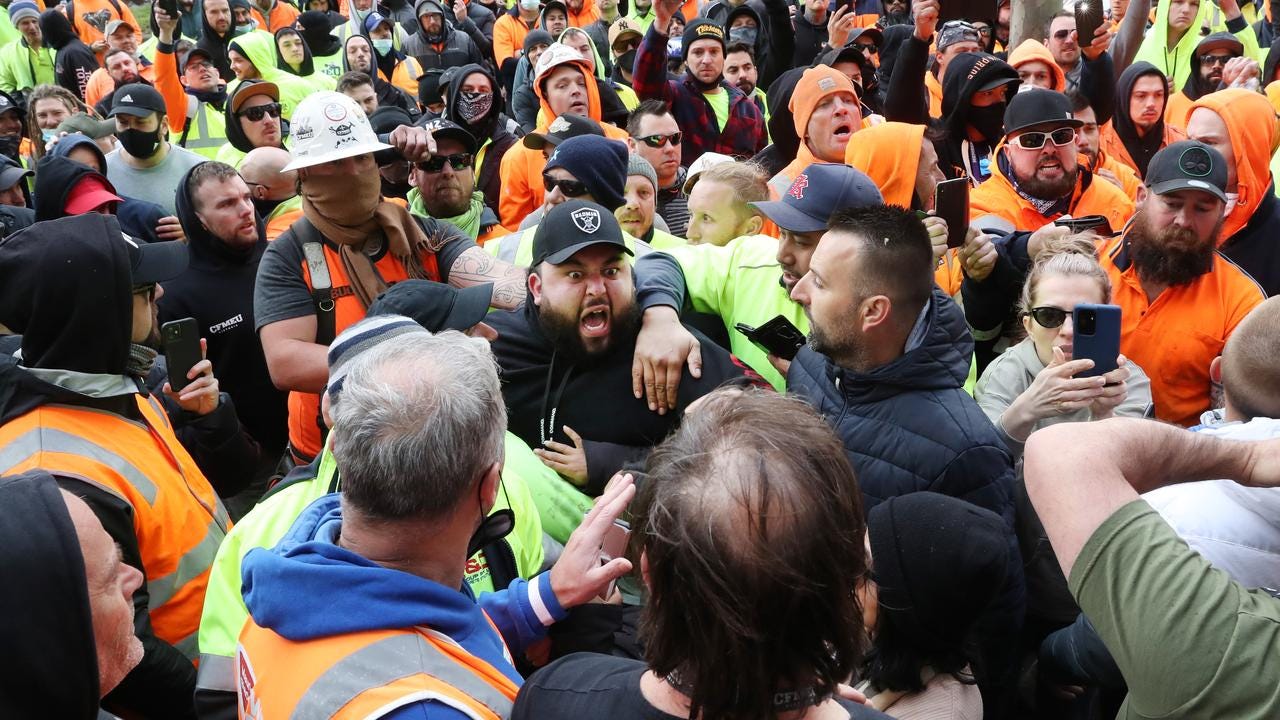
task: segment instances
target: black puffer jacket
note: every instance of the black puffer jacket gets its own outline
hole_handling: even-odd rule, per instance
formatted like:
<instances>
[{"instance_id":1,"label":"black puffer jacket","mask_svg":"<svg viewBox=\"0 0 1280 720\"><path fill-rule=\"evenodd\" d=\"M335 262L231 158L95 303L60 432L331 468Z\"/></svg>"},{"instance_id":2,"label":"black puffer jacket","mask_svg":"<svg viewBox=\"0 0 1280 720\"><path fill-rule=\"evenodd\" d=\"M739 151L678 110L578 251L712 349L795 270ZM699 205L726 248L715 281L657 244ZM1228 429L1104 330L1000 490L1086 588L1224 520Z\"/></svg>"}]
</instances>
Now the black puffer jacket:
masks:
<instances>
[{"instance_id":1,"label":"black puffer jacket","mask_svg":"<svg viewBox=\"0 0 1280 720\"><path fill-rule=\"evenodd\" d=\"M416 29L404 43L402 51L418 60L424 70L434 68L449 68L473 63L478 64L485 62L484 55L470 35L455 28L449 22L452 13L446 11L438 0L416 0L414 7L418 23ZM444 20L439 38L429 38L421 24L421 18L424 13L440 13Z\"/></svg>"}]
</instances>

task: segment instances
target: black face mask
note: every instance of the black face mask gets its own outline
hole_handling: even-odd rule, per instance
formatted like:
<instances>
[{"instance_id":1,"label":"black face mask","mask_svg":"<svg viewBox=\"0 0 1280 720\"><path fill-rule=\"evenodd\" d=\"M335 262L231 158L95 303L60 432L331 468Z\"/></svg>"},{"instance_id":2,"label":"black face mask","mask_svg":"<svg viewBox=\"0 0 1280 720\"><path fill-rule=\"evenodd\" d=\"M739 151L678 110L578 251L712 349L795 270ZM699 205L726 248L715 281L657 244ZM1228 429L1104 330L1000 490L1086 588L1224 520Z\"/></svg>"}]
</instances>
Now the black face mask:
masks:
<instances>
[{"instance_id":1,"label":"black face mask","mask_svg":"<svg viewBox=\"0 0 1280 720\"><path fill-rule=\"evenodd\" d=\"M136 158L143 159L152 157L156 152L160 142L159 131L148 132L136 129L129 129L115 133L126 153Z\"/></svg>"},{"instance_id":2,"label":"black face mask","mask_svg":"<svg viewBox=\"0 0 1280 720\"><path fill-rule=\"evenodd\" d=\"M5 135L0 137L0 153L16 161L19 161L20 148L22 137L19 135Z\"/></svg>"},{"instance_id":3,"label":"black face mask","mask_svg":"<svg viewBox=\"0 0 1280 720\"><path fill-rule=\"evenodd\" d=\"M733 28L729 32L730 43L742 43L750 46L754 46L758 35L758 28L744 26Z\"/></svg>"},{"instance_id":4,"label":"black face mask","mask_svg":"<svg viewBox=\"0 0 1280 720\"><path fill-rule=\"evenodd\" d=\"M968 124L977 130L989 144L995 144L1003 135L1003 118L1006 107L1005 101L988 106L982 107L970 107L968 113Z\"/></svg>"},{"instance_id":5,"label":"black face mask","mask_svg":"<svg viewBox=\"0 0 1280 720\"><path fill-rule=\"evenodd\" d=\"M626 72L631 73L635 65L635 61L637 53L637 49L631 49L626 52L617 58L616 63L619 67L623 68Z\"/></svg>"}]
</instances>

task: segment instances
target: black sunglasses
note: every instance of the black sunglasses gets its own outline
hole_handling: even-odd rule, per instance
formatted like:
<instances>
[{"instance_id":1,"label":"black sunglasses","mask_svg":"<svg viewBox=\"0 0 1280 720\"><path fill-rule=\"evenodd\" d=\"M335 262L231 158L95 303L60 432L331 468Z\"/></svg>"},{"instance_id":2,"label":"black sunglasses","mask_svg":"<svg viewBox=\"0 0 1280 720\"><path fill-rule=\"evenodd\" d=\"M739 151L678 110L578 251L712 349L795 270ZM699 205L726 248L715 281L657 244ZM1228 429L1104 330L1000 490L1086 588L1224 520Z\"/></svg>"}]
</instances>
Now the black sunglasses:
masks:
<instances>
[{"instance_id":1,"label":"black sunglasses","mask_svg":"<svg viewBox=\"0 0 1280 720\"><path fill-rule=\"evenodd\" d=\"M1065 40L1075 31L1070 29L1063 29L1055 32L1053 35L1054 40L1063 41Z\"/></svg>"},{"instance_id":2,"label":"black sunglasses","mask_svg":"<svg viewBox=\"0 0 1280 720\"><path fill-rule=\"evenodd\" d=\"M866 52L870 52L873 54L878 54L880 50L879 44L873 43L855 43L855 46L861 51Z\"/></svg>"},{"instance_id":3,"label":"black sunglasses","mask_svg":"<svg viewBox=\"0 0 1280 720\"><path fill-rule=\"evenodd\" d=\"M1206 55L1201 57L1201 64L1207 66L1219 65L1224 66L1231 60L1241 56L1232 54L1232 55L1221 56L1217 55Z\"/></svg>"},{"instance_id":4,"label":"black sunglasses","mask_svg":"<svg viewBox=\"0 0 1280 720\"><path fill-rule=\"evenodd\" d=\"M1061 327L1070 313L1063 309L1051 306L1042 306L1030 309L1027 313L1037 324L1047 329L1055 329Z\"/></svg>"},{"instance_id":5,"label":"black sunglasses","mask_svg":"<svg viewBox=\"0 0 1280 720\"><path fill-rule=\"evenodd\" d=\"M460 172L471 166L473 159L473 155L469 153L458 153L446 156L433 156L428 160L416 163L417 170L427 173L438 173L442 171L447 162L455 172Z\"/></svg>"},{"instance_id":6,"label":"black sunglasses","mask_svg":"<svg viewBox=\"0 0 1280 720\"><path fill-rule=\"evenodd\" d=\"M582 197L591 194L585 183L577 180L565 179L556 179L549 175L544 173L543 178L545 191L549 192L558 187L564 196L570 198Z\"/></svg>"},{"instance_id":7,"label":"black sunglasses","mask_svg":"<svg viewBox=\"0 0 1280 720\"><path fill-rule=\"evenodd\" d=\"M1016 144L1025 149L1034 150L1043 148L1047 140L1051 140L1055 146L1061 147L1071 143L1076 137L1075 128L1060 128L1051 132L1025 132L1016 138Z\"/></svg>"},{"instance_id":8,"label":"black sunglasses","mask_svg":"<svg viewBox=\"0 0 1280 720\"><path fill-rule=\"evenodd\" d=\"M673 146L680 146L682 139L682 132L678 131L670 134L657 134L636 138L639 141L653 148L660 148L666 145L668 141Z\"/></svg>"},{"instance_id":9,"label":"black sunglasses","mask_svg":"<svg viewBox=\"0 0 1280 720\"><path fill-rule=\"evenodd\" d=\"M237 112L237 117L247 117L252 122L257 122L263 119L264 115L268 115L273 118L279 118L281 114L281 107L280 103L275 102L256 106Z\"/></svg>"}]
</instances>

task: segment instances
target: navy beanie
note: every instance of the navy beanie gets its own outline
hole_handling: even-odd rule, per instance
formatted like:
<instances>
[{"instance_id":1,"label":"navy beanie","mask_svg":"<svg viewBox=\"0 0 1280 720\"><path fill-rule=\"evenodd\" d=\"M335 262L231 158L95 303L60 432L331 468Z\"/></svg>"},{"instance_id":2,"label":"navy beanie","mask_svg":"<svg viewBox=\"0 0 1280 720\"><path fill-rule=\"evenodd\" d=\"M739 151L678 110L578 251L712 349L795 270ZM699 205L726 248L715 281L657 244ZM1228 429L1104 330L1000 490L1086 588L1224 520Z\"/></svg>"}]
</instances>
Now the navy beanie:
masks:
<instances>
[{"instance_id":1,"label":"navy beanie","mask_svg":"<svg viewBox=\"0 0 1280 720\"><path fill-rule=\"evenodd\" d=\"M595 201L612 212L625 203L624 195L629 165L628 147L623 142L596 135L579 135L563 141L548 159L545 169L562 168L570 173L587 187Z\"/></svg>"}]
</instances>

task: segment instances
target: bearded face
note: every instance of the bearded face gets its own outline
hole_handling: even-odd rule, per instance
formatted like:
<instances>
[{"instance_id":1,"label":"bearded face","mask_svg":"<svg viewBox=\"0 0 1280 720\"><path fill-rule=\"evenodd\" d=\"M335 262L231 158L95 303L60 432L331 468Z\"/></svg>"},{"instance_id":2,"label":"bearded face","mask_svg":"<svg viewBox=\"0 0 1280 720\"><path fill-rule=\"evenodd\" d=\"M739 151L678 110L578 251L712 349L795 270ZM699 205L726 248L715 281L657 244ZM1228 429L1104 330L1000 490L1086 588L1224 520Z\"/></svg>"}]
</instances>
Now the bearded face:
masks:
<instances>
[{"instance_id":1,"label":"bearded face","mask_svg":"<svg viewBox=\"0 0 1280 720\"><path fill-rule=\"evenodd\" d=\"M1174 224L1158 224L1148 211L1139 210L1126 236L1130 256L1141 279L1170 286L1185 285L1211 270L1218 238L1222 224L1221 218L1206 237L1199 237L1195 229Z\"/></svg>"}]
</instances>

